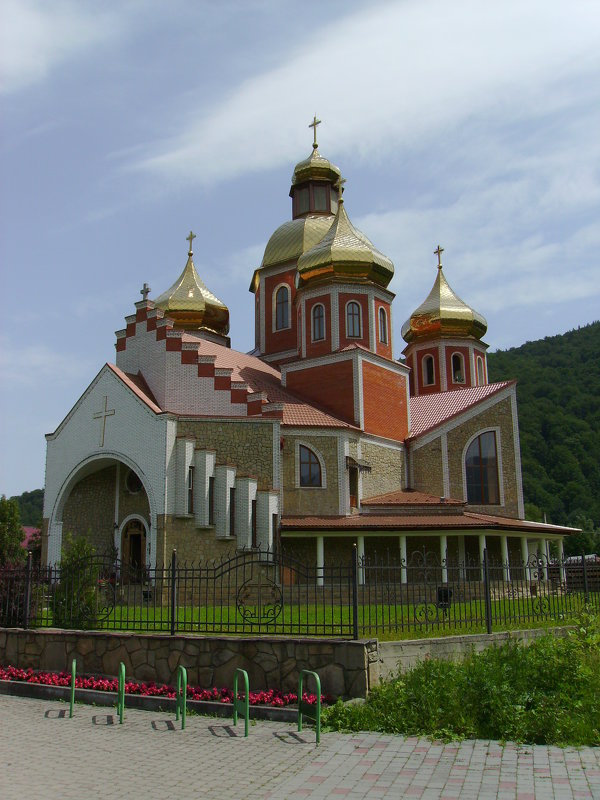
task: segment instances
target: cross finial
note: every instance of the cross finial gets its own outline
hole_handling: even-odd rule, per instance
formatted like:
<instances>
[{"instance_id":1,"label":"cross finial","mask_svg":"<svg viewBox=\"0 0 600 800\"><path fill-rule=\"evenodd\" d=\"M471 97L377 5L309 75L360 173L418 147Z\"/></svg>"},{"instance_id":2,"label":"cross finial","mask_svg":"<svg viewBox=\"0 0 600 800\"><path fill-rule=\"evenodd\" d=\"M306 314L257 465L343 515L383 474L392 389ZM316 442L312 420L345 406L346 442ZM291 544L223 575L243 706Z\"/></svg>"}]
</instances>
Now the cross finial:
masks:
<instances>
[{"instance_id":1,"label":"cross finial","mask_svg":"<svg viewBox=\"0 0 600 800\"><path fill-rule=\"evenodd\" d=\"M442 269L441 257L441 253L444 252L444 248L443 248L438 244L437 248L434 252L434 254L438 256L438 269Z\"/></svg>"},{"instance_id":2,"label":"cross finial","mask_svg":"<svg viewBox=\"0 0 600 800\"><path fill-rule=\"evenodd\" d=\"M337 189L340 203L341 202L343 202L343 198L344 184L346 183L346 179L340 176L336 182L335 184L335 188Z\"/></svg>"},{"instance_id":3,"label":"cross finial","mask_svg":"<svg viewBox=\"0 0 600 800\"><path fill-rule=\"evenodd\" d=\"M313 128L314 138L313 145L313 149L317 149L318 145L317 144L317 125L321 124L321 120L317 119L316 115L315 113L313 120L308 127Z\"/></svg>"},{"instance_id":4,"label":"cross finial","mask_svg":"<svg viewBox=\"0 0 600 800\"><path fill-rule=\"evenodd\" d=\"M192 244L194 238L195 240L196 236L191 230L190 233L188 237L186 237L186 239L189 243L189 248L188 255L193 255Z\"/></svg>"},{"instance_id":5,"label":"cross finial","mask_svg":"<svg viewBox=\"0 0 600 800\"><path fill-rule=\"evenodd\" d=\"M145 281L141 290L140 289L140 293L142 296L144 301L146 301L151 290L151 289Z\"/></svg>"}]
</instances>

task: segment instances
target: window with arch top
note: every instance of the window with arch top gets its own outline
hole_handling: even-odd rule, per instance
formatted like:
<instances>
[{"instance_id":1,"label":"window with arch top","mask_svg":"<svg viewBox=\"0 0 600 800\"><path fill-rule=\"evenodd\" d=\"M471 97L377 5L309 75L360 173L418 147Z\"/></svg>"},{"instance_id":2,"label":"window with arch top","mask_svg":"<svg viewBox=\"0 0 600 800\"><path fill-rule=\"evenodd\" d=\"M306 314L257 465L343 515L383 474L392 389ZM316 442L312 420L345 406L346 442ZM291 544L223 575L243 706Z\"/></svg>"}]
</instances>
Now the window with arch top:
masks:
<instances>
[{"instance_id":1,"label":"window with arch top","mask_svg":"<svg viewBox=\"0 0 600 800\"><path fill-rule=\"evenodd\" d=\"M498 464L496 435L495 431L486 431L475 438L468 447L465 458L467 490L467 503L479 505L496 505L500 503L499 493Z\"/></svg>"},{"instance_id":2,"label":"window with arch top","mask_svg":"<svg viewBox=\"0 0 600 800\"><path fill-rule=\"evenodd\" d=\"M314 452L304 445L300 445L299 450L299 466L300 478L299 482L301 487L318 487L322 486L322 478L320 461Z\"/></svg>"},{"instance_id":3,"label":"window with arch top","mask_svg":"<svg viewBox=\"0 0 600 800\"><path fill-rule=\"evenodd\" d=\"M350 301L346 307L346 334L348 338L361 338L361 314L360 305L355 301Z\"/></svg>"},{"instance_id":4,"label":"window with arch top","mask_svg":"<svg viewBox=\"0 0 600 800\"><path fill-rule=\"evenodd\" d=\"M479 356L477 359L477 382L478 386L483 386L485 382L484 375L484 365L483 358Z\"/></svg>"},{"instance_id":5,"label":"window with arch top","mask_svg":"<svg viewBox=\"0 0 600 800\"><path fill-rule=\"evenodd\" d=\"M325 339L325 312L323 304L319 303L312 307L312 341L320 341Z\"/></svg>"},{"instance_id":6,"label":"window with arch top","mask_svg":"<svg viewBox=\"0 0 600 800\"><path fill-rule=\"evenodd\" d=\"M290 290L288 286L284 285L277 288L275 299L275 329L280 330L285 329L290 327L289 306Z\"/></svg>"},{"instance_id":7,"label":"window with arch top","mask_svg":"<svg viewBox=\"0 0 600 800\"><path fill-rule=\"evenodd\" d=\"M464 359L462 353L453 353L451 361L452 369L452 382L461 384L465 383Z\"/></svg>"},{"instance_id":8,"label":"window with arch top","mask_svg":"<svg viewBox=\"0 0 600 800\"><path fill-rule=\"evenodd\" d=\"M432 355L426 355L423 359L422 363L423 381L423 385L428 386L435 384L435 375L434 360Z\"/></svg>"},{"instance_id":9,"label":"window with arch top","mask_svg":"<svg viewBox=\"0 0 600 800\"><path fill-rule=\"evenodd\" d=\"M379 309L379 339L381 343L386 344L388 343L388 336L387 315L385 310L382 306Z\"/></svg>"}]
</instances>

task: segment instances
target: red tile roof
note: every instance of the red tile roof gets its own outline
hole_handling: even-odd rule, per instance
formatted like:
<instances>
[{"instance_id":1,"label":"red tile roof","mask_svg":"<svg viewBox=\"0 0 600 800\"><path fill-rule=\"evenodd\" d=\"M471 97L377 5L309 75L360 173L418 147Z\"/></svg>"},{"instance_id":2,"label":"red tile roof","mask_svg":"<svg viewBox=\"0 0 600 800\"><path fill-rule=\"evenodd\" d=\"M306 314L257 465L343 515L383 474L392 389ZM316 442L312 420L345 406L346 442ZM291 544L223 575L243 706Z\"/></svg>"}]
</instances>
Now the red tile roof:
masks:
<instances>
[{"instance_id":1,"label":"red tile roof","mask_svg":"<svg viewBox=\"0 0 600 800\"><path fill-rule=\"evenodd\" d=\"M442 501L439 495L431 495L410 489L392 491L388 493L361 500L361 505L366 506L427 505L439 505L443 506L452 505L464 505L464 501L448 498L446 498Z\"/></svg>"},{"instance_id":2,"label":"red tile roof","mask_svg":"<svg viewBox=\"0 0 600 800\"><path fill-rule=\"evenodd\" d=\"M422 395L410 398L411 429L409 439L415 438L460 414L470 408L510 386L515 385L516 381L505 381L478 387L466 388L432 394Z\"/></svg>"},{"instance_id":3,"label":"red tile roof","mask_svg":"<svg viewBox=\"0 0 600 800\"><path fill-rule=\"evenodd\" d=\"M120 380L143 402L157 414L162 413L162 409L158 405L146 382L141 374L135 375L124 372L113 364L107 363L107 365Z\"/></svg>"}]
</instances>

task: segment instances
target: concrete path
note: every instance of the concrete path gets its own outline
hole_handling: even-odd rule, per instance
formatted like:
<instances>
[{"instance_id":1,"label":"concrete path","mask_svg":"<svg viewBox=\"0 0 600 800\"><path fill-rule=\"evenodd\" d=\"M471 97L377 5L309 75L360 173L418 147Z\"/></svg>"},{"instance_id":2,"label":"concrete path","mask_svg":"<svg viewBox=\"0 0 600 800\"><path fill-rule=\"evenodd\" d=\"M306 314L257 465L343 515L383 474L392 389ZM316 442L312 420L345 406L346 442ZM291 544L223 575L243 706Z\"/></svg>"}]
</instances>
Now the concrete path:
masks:
<instances>
[{"instance_id":1,"label":"concrete path","mask_svg":"<svg viewBox=\"0 0 600 800\"><path fill-rule=\"evenodd\" d=\"M169 714L126 709L123 726L112 709L76 705L73 719L68 718L68 704L0 695L0 799L19 800L38 797L47 800L134 798L244 800L282 800L340 798L359 800L366 798L420 798L427 800L458 798L536 800L600 797L600 748L563 749L541 746L500 746L497 742L471 741L443 745L422 739L365 733L352 735L325 733L318 748L311 728L298 735L293 725L260 721L251 726L249 739L243 738L243 721L236 728L222 719L188 716L184 732Z\"/></svg>"}]
</instances>

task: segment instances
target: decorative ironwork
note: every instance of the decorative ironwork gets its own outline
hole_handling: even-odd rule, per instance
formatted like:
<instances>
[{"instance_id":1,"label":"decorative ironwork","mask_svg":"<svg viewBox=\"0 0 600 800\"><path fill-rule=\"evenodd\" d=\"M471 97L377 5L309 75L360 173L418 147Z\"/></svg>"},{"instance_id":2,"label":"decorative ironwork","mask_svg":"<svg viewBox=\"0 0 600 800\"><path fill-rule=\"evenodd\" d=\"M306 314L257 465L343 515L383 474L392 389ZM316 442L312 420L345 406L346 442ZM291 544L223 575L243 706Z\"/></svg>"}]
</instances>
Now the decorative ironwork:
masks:
<instances>
[{"instance_id":1,"label":"decorative ironwork","mask_svg":"<svg viewBox=\"0 0 600 800\"><path fill-rule=\"evenodd\" d=\"M282 589L269 579L260 580L260 577L245 582L240 588L238 592L236 605L239 613L245 622L259 625L264 624L268 625L274 622L281 614L283 607Z\"/></svg>"}]
</instances>

